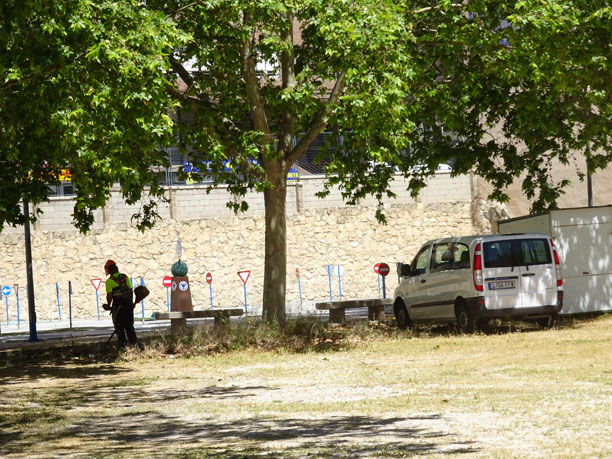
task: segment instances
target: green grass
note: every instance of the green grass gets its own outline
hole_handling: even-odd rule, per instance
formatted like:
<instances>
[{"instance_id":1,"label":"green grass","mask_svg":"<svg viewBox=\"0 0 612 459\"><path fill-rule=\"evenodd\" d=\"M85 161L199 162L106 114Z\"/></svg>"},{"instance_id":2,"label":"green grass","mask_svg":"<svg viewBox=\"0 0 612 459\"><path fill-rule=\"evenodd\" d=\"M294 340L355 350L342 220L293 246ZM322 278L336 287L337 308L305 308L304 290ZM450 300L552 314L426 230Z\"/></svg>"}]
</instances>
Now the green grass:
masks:
<instances>
[{"instance_id":1,"label":"green grass","mask_svg":"<svg viewBox=\"0 0 612 459\"><path fill-rule=\"evenodd\" d=\"M47 457L51 455L82 455L90 457L159 457L212 458L265 456L270 457L476 457L482 458L531 457L587 458L612 457L612 315L593 319L564 322L560 329L544 331L523 324L511 330L501 324L488 334L458 335L442 326L409 332L361 323L348 327L327 327L310 320L293 321L286 332L257 325L223 332L195 330L181 340L162 335L149 342L143 352L129 352L106 364L107 355L94 349L78 360L66 356L7 363L0 371L0 457Z\"/></svg>"}]
</instances>

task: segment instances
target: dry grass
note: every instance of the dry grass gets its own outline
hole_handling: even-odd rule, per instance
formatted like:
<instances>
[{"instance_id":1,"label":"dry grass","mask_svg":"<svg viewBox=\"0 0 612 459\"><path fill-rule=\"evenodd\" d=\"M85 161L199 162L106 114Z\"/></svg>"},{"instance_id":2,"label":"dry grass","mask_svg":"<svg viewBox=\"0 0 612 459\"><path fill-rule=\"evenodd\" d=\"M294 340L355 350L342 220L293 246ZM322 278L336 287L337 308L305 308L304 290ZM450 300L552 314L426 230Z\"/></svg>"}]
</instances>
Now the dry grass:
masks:
<instances>
[{"instance_id":1,"label":"dry grass","mask_svg":"<svg viewBox=\"0 0 612 459\"><path fill-rule=\"evenodd\" d=\"M442 328L406 333L360 325L353 328L326 328L309 321L293 324L292 335L260 327L223 334L194 333L179 341L161 337L149 344L143 353L132 352L106 364L101 356L10 365L0 370L0 454L9 457L45 457L59 455L97 457L232 457L408 457L418 455L437 457L612 457L612 316L591 320L564 323L560 330L540 331L527 326L511 333L499 326L494 334L462 336Z\"/></svg>"}]
</instances>

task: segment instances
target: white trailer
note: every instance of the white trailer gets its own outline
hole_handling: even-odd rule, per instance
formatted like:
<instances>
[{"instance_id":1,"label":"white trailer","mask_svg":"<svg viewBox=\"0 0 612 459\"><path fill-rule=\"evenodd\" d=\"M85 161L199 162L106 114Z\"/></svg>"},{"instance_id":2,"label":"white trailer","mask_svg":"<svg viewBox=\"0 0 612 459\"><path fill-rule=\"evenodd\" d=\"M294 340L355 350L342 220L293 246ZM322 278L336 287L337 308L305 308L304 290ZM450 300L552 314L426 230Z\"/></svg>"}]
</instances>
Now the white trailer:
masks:
<instances>
[{"instance_id":1,"label":"white trailer","mask_svg":"<svg viewBox=\"0 0 612 459\"><path fill-rule=\"evenodd\" d=\"M560 314L574 314L591 312L612 311L612 206L553 210L545 214L533 215L498 221L499 234L531 232L547 234L552 237L558 252L563 278L564 304Z\"/></svg>"}]
</instances>

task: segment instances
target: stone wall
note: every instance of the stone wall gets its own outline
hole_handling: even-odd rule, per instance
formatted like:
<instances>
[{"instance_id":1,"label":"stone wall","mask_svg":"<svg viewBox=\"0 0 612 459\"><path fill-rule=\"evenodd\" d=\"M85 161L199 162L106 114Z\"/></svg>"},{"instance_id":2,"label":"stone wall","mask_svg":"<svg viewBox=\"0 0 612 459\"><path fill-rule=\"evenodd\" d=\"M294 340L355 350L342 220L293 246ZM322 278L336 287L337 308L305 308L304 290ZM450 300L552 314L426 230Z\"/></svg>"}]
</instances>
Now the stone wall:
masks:
<instances>
[{"instance_id":1,"label":"stone wall","mask_svg":"<svg viewBox=\"0 0 612 459\"><path fill-rule=\"evenodd\" d=\"M195 309L211 307L210 289L204 278L209 271L212 275L213 307L239 307L244 305L244 288L237 271L251 270L246 287L249 312L260 312L263 284L264 235L264 217L254 204L250 215L223 214L224 202L212 207L208 204L208 214L220 214L204 218L199 214L206 206L200 189L199 200L190 200L195 188L173 191L174 216L166 218L153 229L142 234L128 224L109 220L129 215L119 204L98 221L95 228L86 236L74 230L58 231L41 230L43 223L38 224L32 232L32 248L37 316L39 320L54 320L58 318L57 282L62 319L68 316L68 282L72 284L72 313L74 318L93 318L97 316L96 291L89 279L104 278L103 263L110 257L117 262L120 269L139 283L141 277L152 293L145 303L145 318L153 311L166 309L166 290L162 285L162 278L168 274L175 257L176 240L180 238L183 249L182 260L188 264ZM393 270L387 279L388 293L397 283L395 262L410 260L420 245L428 239L450 235L466 235L474 232L470 177L451 179L447 173L435 178L441 187L431 191L431 184L416 202L404 192L397 200L384 204L388 225L380 225L375 218L375 207L366 202L354 207L345 207L333 196L328 200L312 200L313 192L323 182L309 183L293 190L307 190L298 206L294 193L288 204L287 303L300 305L299 286L304 303L327 300L330 295L327 265L342 265L343 271L340 281L335 274L331 280L333 298L338 300L340 287L343 299L378 296L378 279L373 270L374 263L387 262ZM0 272L0 284L7 285L19 284L21 320L27 321L26 276L24 257L23 230L0 232L0 248L4 254ZM14 294L8 297L10 321L16 321L16 299ZM6 321L6 304L0 306L0 320ZM57 218L48 207L45 219ZM101 285L99 300L102 305L105 295ZM65 207L65 199L54 201ZM296 267L300 272L300 286L296 275ZM194 209L190 214L185 208Z\"/></svg>"}]
</instances>

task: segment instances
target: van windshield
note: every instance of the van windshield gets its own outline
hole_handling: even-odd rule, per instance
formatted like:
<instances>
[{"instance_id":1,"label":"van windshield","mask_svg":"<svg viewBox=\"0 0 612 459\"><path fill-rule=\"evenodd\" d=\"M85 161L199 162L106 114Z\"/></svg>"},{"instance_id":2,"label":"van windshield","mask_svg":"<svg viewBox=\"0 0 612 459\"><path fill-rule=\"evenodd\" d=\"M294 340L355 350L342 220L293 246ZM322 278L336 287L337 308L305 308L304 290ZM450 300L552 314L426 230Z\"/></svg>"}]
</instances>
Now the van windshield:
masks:
<instances>
[{"instance_id":1,"label":"van windshield","mask_svg":"<svg viewBox=\"0 0 612 459\"><path fill-rule=\"evenodd\" d=\"M516 240L509 240L486 242L484 244L484 267L497 268L519 266L545 264L550 264L552 260L549 245L547 239L518 239Z\"/></svg>"}]
</instances>

